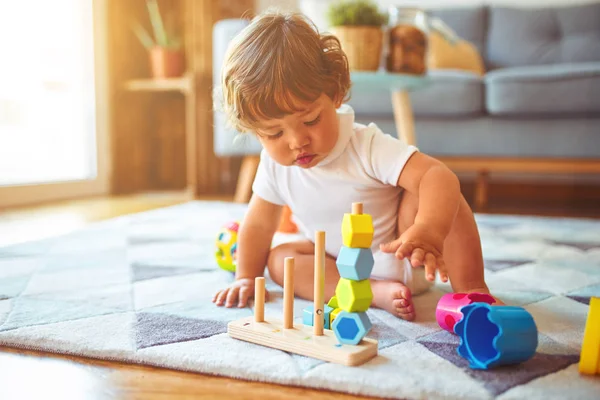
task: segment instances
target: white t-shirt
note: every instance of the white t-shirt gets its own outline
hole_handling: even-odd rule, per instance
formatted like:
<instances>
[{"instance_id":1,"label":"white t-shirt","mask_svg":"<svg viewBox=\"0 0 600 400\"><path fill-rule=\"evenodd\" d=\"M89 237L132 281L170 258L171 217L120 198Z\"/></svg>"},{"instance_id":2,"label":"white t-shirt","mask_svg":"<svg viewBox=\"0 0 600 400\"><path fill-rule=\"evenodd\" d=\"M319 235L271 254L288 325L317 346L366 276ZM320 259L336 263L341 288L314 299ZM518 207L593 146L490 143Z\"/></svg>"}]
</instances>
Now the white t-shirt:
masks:
<instances>
[{"instance_id":1,"label":"white t-shirt","mask_svg":"<svg viewBox=\"0 0 600 400\"><path fill-rule=\"evenodd\" d=\"M342 245L341 223L345 213L351 213L352 202L363 202L363 213L372 215L374 230L372 249L376 262L372 276L398 279L408 284L410 271L405 271L403 262L378 250L380 244L397 238L397 223L399 203L402 189L396 186L399 176L410 157L418 149L382 132L375 124L363 125L354 122L354 110L348 105L342 105L337 111L340 132L338 141L329 155L313 168L305 169L295 166L283 166L277 163L263 150L261 154L259 167L253 185L253 192L266 201L276 204L289 206L301 233L313 242L315 231L326 231L326 252L334 257L338 255Z\"/></svg>"}]
</instances>

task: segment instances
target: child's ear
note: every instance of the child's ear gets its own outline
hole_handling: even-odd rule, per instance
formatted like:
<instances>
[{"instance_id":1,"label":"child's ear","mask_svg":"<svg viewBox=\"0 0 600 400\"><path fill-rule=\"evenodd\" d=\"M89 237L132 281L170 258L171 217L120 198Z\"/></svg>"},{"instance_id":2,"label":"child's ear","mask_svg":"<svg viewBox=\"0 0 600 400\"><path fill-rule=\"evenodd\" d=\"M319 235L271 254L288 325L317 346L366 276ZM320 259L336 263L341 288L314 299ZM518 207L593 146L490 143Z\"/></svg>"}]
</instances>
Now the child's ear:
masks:
<instances>
[{"instance_id":1,"label":"child's ear","mask_svg":"<svg viewBox=\"0 0 600 400\"><path fill-rule=\"evenodd\" d=\"M336 109L337 109L342 105L343 101L343 97L339 95L336 95L333 100Z\"/></svg>"}]
</instances>

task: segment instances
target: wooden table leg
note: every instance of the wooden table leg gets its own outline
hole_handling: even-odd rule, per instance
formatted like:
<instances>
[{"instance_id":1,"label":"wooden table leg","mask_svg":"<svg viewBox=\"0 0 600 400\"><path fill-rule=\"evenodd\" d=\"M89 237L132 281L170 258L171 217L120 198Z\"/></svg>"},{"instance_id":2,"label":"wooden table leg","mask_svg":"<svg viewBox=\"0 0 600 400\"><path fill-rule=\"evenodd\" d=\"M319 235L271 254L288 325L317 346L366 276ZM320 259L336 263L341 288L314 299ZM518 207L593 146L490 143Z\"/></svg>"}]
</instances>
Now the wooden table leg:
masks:
<instances>
[{"instance_id":1,"label":"wooden table leg","mask_svg":"<svg viewBox=\"0 0 600 400\"><path fill-rule=\"evenodd\" d=\"M250 200L252 192L252 186L258 167L260 160L260 156L245 156L242 161L235 193L234 197L234 201L240 203L246 203Z\"/></svg>"},{"instance_id":2,"label":"wooden table leg","mask_svg":"<svg viewBox=\"0 0 600 400\"><path fill-rule=\"evenodd\" d=\"M489 171L485 170L481 170L477 172L477 177L475 189L475 212L482 212L486 210L487 205L488 201L489 175Z\"/></svg>"},{"instance_id":3,"label":"wooden table leg","mask_svg":"<svg viewBox=\"0 0 600 400\"><path fill-rule=\"evenodd\" d=\"M392 91L392 99L393 109L398 138L410 145L416 145L416 141L414 127L414 119L409 93L405 90Z\"/></svg>"}]
</instances>

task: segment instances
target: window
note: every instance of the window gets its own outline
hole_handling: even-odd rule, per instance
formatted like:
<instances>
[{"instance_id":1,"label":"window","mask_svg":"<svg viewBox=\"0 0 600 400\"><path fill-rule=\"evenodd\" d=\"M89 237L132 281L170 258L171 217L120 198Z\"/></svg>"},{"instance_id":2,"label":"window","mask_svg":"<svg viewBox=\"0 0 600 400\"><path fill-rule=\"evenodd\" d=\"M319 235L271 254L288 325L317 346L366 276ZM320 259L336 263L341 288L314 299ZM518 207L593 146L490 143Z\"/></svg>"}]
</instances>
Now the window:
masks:
<instances>
[{"instance_id":1,"label":"window","mask_svg":"<svg viewBox=\"0 0 600 400\"><path fill-rule=\"evenodd\" d=\"M97 156L106 152L106 146L99 148L103 141L99 118L106 118L98 113L99 95L105 88L96 86L101 80L96 72L107 57L101 57L104 31L102 21L104 1L92 0L0 0L0 85L0 191L0 200L10 187L97 181L103 172ZM65 190L64 194L77 194L70 190Z\"/></svg>"}]
</instances>

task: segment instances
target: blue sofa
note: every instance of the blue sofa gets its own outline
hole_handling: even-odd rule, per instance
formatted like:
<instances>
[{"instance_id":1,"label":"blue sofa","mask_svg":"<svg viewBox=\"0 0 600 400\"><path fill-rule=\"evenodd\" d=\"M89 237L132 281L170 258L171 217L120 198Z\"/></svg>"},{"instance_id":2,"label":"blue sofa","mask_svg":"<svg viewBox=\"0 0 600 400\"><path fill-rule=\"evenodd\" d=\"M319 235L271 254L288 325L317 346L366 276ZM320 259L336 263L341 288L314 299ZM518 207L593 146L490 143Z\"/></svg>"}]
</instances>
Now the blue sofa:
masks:
<instances>
[{"instance_id":1,"label":"blue sofa","mask_svg":"<svg viewBox=\"0 0 600 400\"><path fill-rule=\"evenodd\" d=\"M440 18L461 37L473 43L484 59L486 74L482 77L469 72L450 70L430 70L431 83L426 88L410 93L414 113L417 144L421 151L445 160L473 160L471 163L454 163L476 172L486 173L497 171L552 172L600 174L600 3L586 5L551 8L515 8L488 6L430 10L432 15ZM349 104L353 106L358 122L374 122L385 132L396 135L392 106L389 93L368 93L352 92ZM222 114L215 111L214 150L218 156L257 155L261 147L253 137L239 141L233 141L237 133L226 128ZM223 56L229 40L248 23L243 20L223 20L214 26L214 79L218 83ZM248 196L239 194L238 201ZM253 169L254 162L245 165ZM253 175L246 170L244 176Z\"/></svg>"}]
</instances>

